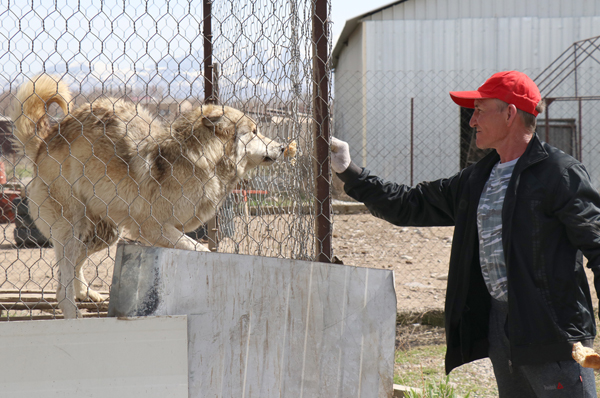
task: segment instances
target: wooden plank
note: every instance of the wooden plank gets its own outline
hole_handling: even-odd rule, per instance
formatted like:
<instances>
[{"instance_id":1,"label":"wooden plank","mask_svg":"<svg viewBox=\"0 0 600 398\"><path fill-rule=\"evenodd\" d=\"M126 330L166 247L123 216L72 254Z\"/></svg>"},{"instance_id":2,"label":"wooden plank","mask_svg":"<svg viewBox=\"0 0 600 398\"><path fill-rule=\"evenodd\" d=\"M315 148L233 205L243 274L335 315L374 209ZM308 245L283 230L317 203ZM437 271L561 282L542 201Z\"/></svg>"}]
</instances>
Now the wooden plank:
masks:
<instances>
[{"instance_id":1,"label":"wooden plank","mask_svg":"<svg viewBox=\"0 0 600 398\"><path fill-rule=\"evenodd\" d=\"M24 289L22 290L14 289L11 290L0 290L0 296L5 295L17 294L17 295L21 294L30 295L42 295L49 296L56 295L56 290L34 290ZM107 296L111 293L108 291L99 291L97 292L103 295Z\"/></svg>"},{"instance_id":2,"label":"wooden plank","mask_svg":"<svg viewBox=\"0 0 600 398\"><path fill-rule=\"evenodd\" d=\"M56 302L56 298L55 294L46 294L42 295L32 294L6 294L0 293L0 303L7 302Z\"/></svg>"},{"instance_id":3,"label":"wooden plank","mask_svg":"<svg viewBox=\"0 0 600 398\"><path fill-rule=\"evenodd\" d=\"M54 310L58 309L57 303L47 302L43 301L29 302L11 301L13 302L4 302L0 303L0 310L6 311L13 310ZM77 302L78 309L92 310L96 310L107 311L109 306L107 302L100 303L88 302Z\"/></svg>"},{"instance_id":4,"label":"wooden plank","mask_svg":"<svg viewBox=\"0 0 600 398\"><path fill-rule=\"evenodd\" d=\"M64 316L61 314L52 315L52 314L45 315L41 315L37 314L38 315L24 316L0 316L0 322L26 321L49 320L60 319L64 319ZM107 312L98 312L100 313L93 312L95 313L83 313L82 316L84 318L103 318L107 317Z\"/></svg>"},{"instance_id":5,"label":"wooden plank","mask_svg":"<svg viewBox=\"0 0 600 398\"><path fill-rule=\"evenodd\" d=\"M233 396L258 397L304 396L351 397L392 397L396 310L396 301L392 271L295 260L145 247L120 244L117 251L108 316L174 315L183 314L188 315L189 357L190 374L189 396L229 397Z\"/></svg>"}]
</instances>

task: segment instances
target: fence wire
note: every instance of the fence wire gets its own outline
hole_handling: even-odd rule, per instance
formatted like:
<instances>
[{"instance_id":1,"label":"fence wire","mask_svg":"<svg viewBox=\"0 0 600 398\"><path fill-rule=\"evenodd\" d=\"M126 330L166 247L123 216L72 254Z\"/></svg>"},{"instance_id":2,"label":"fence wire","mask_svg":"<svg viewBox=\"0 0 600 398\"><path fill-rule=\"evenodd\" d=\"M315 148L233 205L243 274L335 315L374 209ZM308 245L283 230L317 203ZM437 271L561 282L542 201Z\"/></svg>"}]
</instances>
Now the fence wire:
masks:
<instances>
[{"instance_id":1,"label":"fence wire","mask_svg":"<svg viewBox=\"0 0 600 398\"><path fill-rule=\"evenodd\" d=\"M205 103L204 19L201 2L171 0L164 2L47 2L33 1L0 5L3 29L0 33L0 128L2 196L0 222L0 320L61 317L56 298L60 275L56 250L37 227L51 222L40 208L66 192L83 215L71 221L61 256L68 244L84 252L83 274L70 278L87 282L82 301L77 304L82 316L102 316L106 311L116 253L115 244L95 252L76 231L79 222L89 223L97 236L101 226L115 221L110 210L124 195L120 180L111 181L111 188L93 181L91 198L99 198L105 212L93 213L91 205L77 197L78 186L83 186L94 170L108 177L111 162L96 163L101 140L89 140L83 128L85 120L77 119L80 132L94 156L78 161L83 173L68 183L66 159L50 152L59 139L46 141L42 153L57 161L59 173L44 183L60 185L61 189L41 199L30 195L35 177L52 169L47 164L37 168L35 157L18 155L9 141L13 131L10 108L17 100L17 89L43 72L66 84L72 93L67 112L72 117L81 105L90 109L108 99L113 109L108 114L118 115L118 99L137 107L132 118L117 116L130 132L145 108L149 115L145 124L175 132L177 123L194 121L187 114ZM215 224L206 219L189 231L190 216L175 212L178 199L184 208L198 209L187 190L192 181L187 175L177 178L181 195L174 201L159 183L154 193L169 200L161 205L140 195L125 204L131 213L149 203L154 210L166 206L172 213L165 219L194 242L223 252L314 260L317 249L315 181L316 174L314 89L313 24L314 1L260 0L249 2L226 0L212 3L212 49L210 65L213 101L235 108L255 121L264 137L263 148L272 139L284 146L296 143L296 156L282 156L269 167L256 167L229 188L231 193L209 205L218 208ZM350 143L352 160L386 179L409 184L446 177L477 161L485 154L474 146L474 134L469 125L470 111L458 108L450 99L447 91L474 89L495 71L335 71L332 134ZM549 104L546 113L537 118L540 137L583 161L596 184L600 187L599 133L600 84L598 39L577 43L545 70L523 71L536 80ZM367 238L354 226L335 247L345 264L394 267L399 308L422 310L443 307L447 258L451 244L452 228L392 228L367 231ZM148 244L175 245L180 239L167 234L166 225L152 212L118 237ZM164 170L175 170L180 157L170 158L160 151L144 160L148 166L159 160ZM43 111L49 116L48 128L62 127L64 113L54 104ZM366 242L371 234L383 249L375 254ZM125 144L116 141L110 146L115 160ZM156 240L148 239L144 230L151 227L161 232ZM334 219L352 225L353 215L337 214ZM343 195L339 179L333 189L338 199L350 200ZM106 135L112 131L111 122L102 121L99 126ZM98 302L88 301L93 289L102 295ZM60 230L55 220L47 229L52 234ZM219 161L209 160L209 170L217 171ZM73 155L77 139L64 146ZM44 126L38 125L34 131L42 137ZM105 197L110 189L117 193L111 198ZM192 145L180 142L180 151Z\"/></svg>"},{"instance_id":2,"label":"fence wire","mask_svg":"<svg viewBox=\"0 0 600 398\"><path fill-rule=\"evenodd\" d=\"M162 167L180 192L178 197L166 192L166 183L157 183L151 197L142 193L144 181L137 181L139 193L128 196L125 178L135 180L140 172L129 162L127 176L116 178L112 166L142 156L143 146L153 140L170 140L181 124L192 124L205 113L192 114L205 102L205 18L201 1L176 0L133 2L109 1L32 1L0 3L3 28L0 43L0 113L2 196L0 259L0 320L60 317L55 295L60 297L60 261L73 267L80 259L68 257L79 250L85 259L82 274L74 274L65 285L87 281L78 309L81 316L100 316L106 311L116 250L113 239L101 234L103 227L118 229L118 238L156 245L182 247L192 242L223 252L315 260L315 215L312 22L314 2L296 0L212 1L211 21L213 102L234 108L255 121L265 138L240 144L231 137L221 137L221 152L262 151L271 156L271 140L287 150L273 164L252 168L243 178L226 180L229 194L199 205L189 187L201 179L200 191L209 196L210 179L224 179L226 162L212 158L204 146L194 147L194 141L179 141L179 148L194 151L196 165L178 173L178 164L190 164L185 155L169 155L158 141L154 156L147 155L140 164L152 171L143 178L160 180L155 171ZM66 118L56 103L41 110L48 115L47 125L38 122L25 106L28 98L43 97L40 87L28 97L17 98L17 90L41 74L52 76L57 92L62 81L71 92ZM14 127L10 110L16 102L25 118L33 123L34 136L44 139L39 155L21 156L10 142ZM126 154L127 142L114 140L107 144L102 139L114 136L115 125L120 125L126 137L134 137L140 119L148 125L147 133L133 145L136 153ZM219 207L215 224L200 216L201 224L195 218L202 206ZM246 132L238 115L225 114L237 139ZM103 250L96 250L80 226L85 224ZM230 157L228 165L239 170L247 160ZM103 134L92 137L87 128L95 124ZM132 215L145 206L150 210L142 219ZM162 130L171 132L171 137L154 138ZM125 104L133 105L132 115L124 113ZM47 209L58 202L58 216ZM125 204L125 213L117 216L116 208ZM39 230L54 237L55 247ZM193 208L197 213L179 212L181 208ZM67 288L63 302L72 304ZM75 167L81 171L79 178L70 174ZM160 218L161 206L171 215ZM99 113L102 106L110 108L105 116ZM84 145L87 155L76 152ZM112 152L102 162L103 151ZM94 299L93 291L100 292L101 298ZM297 149L294 156L290 144ZM59 154L57 147L68 155Z\"/></svg>"},{"instance_id":3,"label":"fence wire","mask_svg":"<svg viewBox=\"0 0 600 398\"><path fill-rule=\"evenodd\" d=\"M412 186L420 182L449 177L485 156L487 152L475 146L475 130L468 126L473 110L458 107L450 98L449 91L473 90L481 85L496 70L456 71L366 71L346 70L344 65L334 72L334 128L332 135L348 142L353 161L385 179ZM596 186L600 188L600 129L600 38L593 38L575 44L544 70L524 70L539 86L547 105L546 111L537 117L537 133L541 139L582 161ZM365 263L390 264L389 257L393 258L399 309L425 312L429 309L442 310L444 303L447 271L453 228L403 228L386 225L384 230L368 226L360 233L375 236L372 241L383 255L376 260L369 260L368 254L362 255ZM341 181L334 179L334 199L350 200L343 192ZM352 241L360 227L348 235Z\"/></svg>"}]
</instances>

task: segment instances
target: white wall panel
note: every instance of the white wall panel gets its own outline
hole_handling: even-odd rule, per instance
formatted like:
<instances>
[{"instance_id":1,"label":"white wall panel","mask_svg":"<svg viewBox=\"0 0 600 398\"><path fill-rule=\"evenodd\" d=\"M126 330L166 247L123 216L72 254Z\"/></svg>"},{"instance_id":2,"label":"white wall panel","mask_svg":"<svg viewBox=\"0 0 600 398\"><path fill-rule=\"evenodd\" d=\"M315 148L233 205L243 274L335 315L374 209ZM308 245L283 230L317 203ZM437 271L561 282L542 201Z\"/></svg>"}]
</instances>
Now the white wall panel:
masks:
<instances>
[{"instance_id":1,"label":"white wall panel","mask_svg":"<svg viewBox=\"0 0 600 398\"><path fill-rule=\"evenodd\" d=\"M349 36L344 49L339 55L339 61L337 71L349 70L353 72L360 71L362 70L363 58L363 33L362 24L360 24L354 32Z\"/></svg>"},{"instance_id":2,"label":"white wall panel","mask_svg":"<svg viewBox=\"0 0 600 398\"><path fill-rule=\"evenodd\" d=\"M187 320L185 316L168 317L149 317L120 320L115 318L14 322L1 322L0 327L2 360L0 360L0 396L14 398L81 398L86 397L137 398L188 397Z\"/></svg>"},{"instance_id":3,"label":"white wall panel","mask_svg":"<svg viewBox=\"0 0 600 398\"><path fill-rule=\"evenodd\" d=\"M439 2L436 0L424 0L423 2L422 0L423 6L423 10L422 14L423 18L432 19L437 19L439 8ZM443 15L445 14L440 14Z\"/></svg>"},{"instance_id":4,"label":"white wall panel","mask_svg":"<svg viewBox=\"0 0 600 398\"><path fill-rule=\"evenodd\" d=\"M600 12L600 0L514 0L492 1L470 0L409 0L367 16L368 20L378 20L391 18L398 19L444 19L467 18L488 18L521 17L530 16L543 18L548 17L576 17L596 15ZM388 12L393 8L393 14Z\"/></svg>"},{"instance_id":5,"label":"white wall panel","mask_svg":"<svg viewBox=\"0 0 600 398\"><path fill-rule=\"evenodd\" d=\"M599 12L600 14L600 5L597 0L582 0L582 10L580 15L598 15Z\"/></svg>"},{"instance_id":6,"label":"white wall panel","mask_svg":"<svg viewBox=\"0 0 600 398\"><path fill-rule=\"evenodd\" d=\"M416 11L417 3L419 2L413 1L407 1L407 2L399 4L398 7L402 9L404 9L404 13L403 18L408 20L409 19L417 19L416 15Z\"/></svg>"},{"instance_id":7,"label":"white wall panel","mask_svg":"<svg viewBox=\"0 0 600 398\"><path fill-rule=\"evenodd\" d=\"M416 70L418 66L416 54L419 43L418 39L419 33L417 30L417 21L406 21L405 32L405 47L406 51L405 56L407 61L405 65L404 69L398 69L404 71L412 71Z\"/></svg>"},{"instance_id":8,"label":"white wall panel","mask_svg":"<svg viewBox=\"0 0 600 398\"><path fill-rule=\"evenodd\" d=\"M446 62L452 70L456 70L456 64L457 60L456 51L456 35L454 34L457 24L456 20L446 20L444 23L444 30L443 39L444 47L446 54Z\"/></svg>"},{"instance_id":9,"label":"white wall panel","mask_svg":"<svg viewBox=\"0 0 600 398\"><path fill-rule=\"evenodd\" d=\"M600 17L572 18L526 18L476 18L453 20L424 20L364 22L362 26L367 27L367 64L376 70L425 71L431 70L536 69L544 68L576 41L600 35ZM403 61L398 62L398 53L402 54Z\"/></svg>"},{"instance_id":10,"label":"white wall panel","mask_svg":"<svg viewBox=\"0 0 600 398\"><path fill-rule=\"evenodd\" d=\"M580 28L580 32L578 36L582 39L587 38L593 37L598 35L598 28L600 25L600 16L589 17L581 18Z\"/></svg>"},{"instance_id":11,"label":"white wall panel","mask_svg":"<svg viewBox=\"0 0 600 398\"><path fill-rule=\"evenodd\" d=\"M448 0L447 3L448 4L447 9L447 18L450 19L454 19L459 17L459 9L461 1L462 0ZM444 18L441 14L438 18L440 19Z\"/></svg>"}]
</instances>

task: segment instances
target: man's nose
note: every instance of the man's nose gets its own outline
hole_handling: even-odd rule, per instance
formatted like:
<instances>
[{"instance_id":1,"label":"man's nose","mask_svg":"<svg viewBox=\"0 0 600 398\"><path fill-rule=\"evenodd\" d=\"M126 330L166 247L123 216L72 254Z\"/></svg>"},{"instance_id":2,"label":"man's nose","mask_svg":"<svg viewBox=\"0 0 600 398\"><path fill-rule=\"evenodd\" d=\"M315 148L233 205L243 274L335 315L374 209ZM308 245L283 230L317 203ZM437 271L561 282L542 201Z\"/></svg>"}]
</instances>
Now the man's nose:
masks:
<instances>
[{"instance_id":1,"label":"man's nose","mask_svg":"<svg viewBox=\"0 0 600 398\"><path fill-rule=\"evenodd\" d=\"M477 123L476 122L476 118L475 113L474 113L471 118L469 124L471 128L475 127Z\"/></svg>"}]
</instances>

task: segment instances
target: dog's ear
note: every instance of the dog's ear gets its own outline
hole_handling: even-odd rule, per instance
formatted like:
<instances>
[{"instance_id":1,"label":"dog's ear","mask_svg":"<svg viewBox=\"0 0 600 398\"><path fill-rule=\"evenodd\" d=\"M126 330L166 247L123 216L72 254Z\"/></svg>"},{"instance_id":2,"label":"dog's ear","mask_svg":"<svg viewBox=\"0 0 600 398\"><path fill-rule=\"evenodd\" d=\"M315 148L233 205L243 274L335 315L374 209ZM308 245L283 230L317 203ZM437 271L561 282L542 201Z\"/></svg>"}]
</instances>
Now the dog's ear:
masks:
<instances>
[{"instance_id":1,"label":"dog's ear","mask_svg":"<svg viewBox=\"0 0 600 398\"><path fill-rule=\"evenodd\" d=\"M214 127L222 118L224 114L223 108L219 106L210 105L208 106L202 106L202 122L205 126L210 127Z\"/></svg>"}]
</instances>

